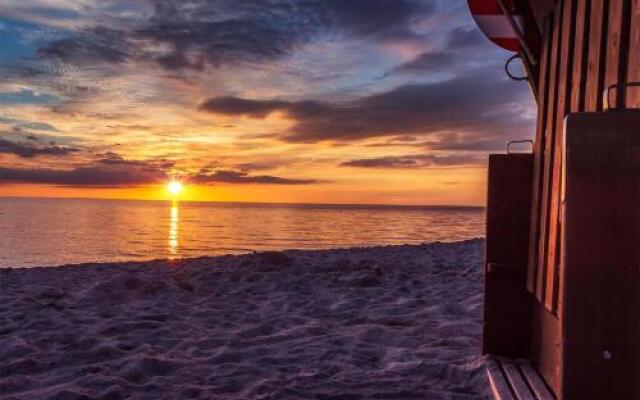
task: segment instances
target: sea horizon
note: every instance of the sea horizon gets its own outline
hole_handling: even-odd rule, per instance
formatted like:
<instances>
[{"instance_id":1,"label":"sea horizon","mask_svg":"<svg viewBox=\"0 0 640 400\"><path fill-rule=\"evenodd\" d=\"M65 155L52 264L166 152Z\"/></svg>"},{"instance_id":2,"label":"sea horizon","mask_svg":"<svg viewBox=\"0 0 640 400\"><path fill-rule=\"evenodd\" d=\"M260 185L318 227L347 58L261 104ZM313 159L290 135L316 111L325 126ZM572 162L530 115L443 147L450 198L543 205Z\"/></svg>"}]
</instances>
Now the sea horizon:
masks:
<instances>
[{"instance_id":1,"label":"sea horizon","mask_svg":"<svg viewBox=\"0 0 640 400\"><path fill-rule=\"evenodd\" d=\"M484 207L339 204L212 202L177 202L154 200L145 201L108 199L0 197L0 268L50 266L96 262L144 261L161 258L170 259L295 249L307 250L425 243L439 241L449 242L484 237Z\"/></svg>"},{"instance_id":2,"label":"sea horizon","mask_svg":"<svg viewBox=\"0 0 640 400\"><path fill-rule=\"evenodd\" d=\"M67 197L27 196L4 196L0 195L0 201L4 199L45 200L80 200L103 201L142 202L174 204L201 204L224 205L269 206L290 206L315 207L374 208L431 209L486 209L486 205L467 205L445 204L398 204L376 203L336 203L320 202L316 203L306 202L266 202L244 201L201 200L177 199L149 199L127 198L74 197L73 196Z\"/></svg>"}]
</instances>

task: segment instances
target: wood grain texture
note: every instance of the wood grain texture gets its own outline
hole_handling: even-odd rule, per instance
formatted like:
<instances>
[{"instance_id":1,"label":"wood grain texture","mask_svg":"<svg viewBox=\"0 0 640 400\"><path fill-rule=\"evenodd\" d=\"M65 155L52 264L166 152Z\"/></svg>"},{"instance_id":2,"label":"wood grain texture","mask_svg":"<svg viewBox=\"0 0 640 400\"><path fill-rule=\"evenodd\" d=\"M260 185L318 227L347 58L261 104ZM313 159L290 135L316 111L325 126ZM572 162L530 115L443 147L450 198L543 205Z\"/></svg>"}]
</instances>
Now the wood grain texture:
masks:
<instances>
[{"instance_id":1,"label":"wood grain texture","mask_svg":"<svg viewBox=\"0 0 640 400\"><path fill-rule=\"evenodd\" d=\"M493 360L489 360L487 367L487 375L489 383L493 396L495 400L515 400L509 386L504 375L501 370L497 362Z\"/></svg>"},{"instance_id":2,"label":"wood grain texture","mask_svg":"<svg viewBox=\"0 0 640 400\"><path fill-rule=\"evenodd\" d=\"M549 61L551 52L551 19L547 19L545 26L545 30L543 35L544 39L540 63L540 77L538 85L540 92L538 95L538 113L536 131L536 139L534 145L533 186L533 191L531 203L531 230L529 236L529 252L527 266L527 289L532 293L537 293L538 281L538 252L540 236L540 213L542 193L542 178L544 157L545 139L545 129L547 118L547 104L549 96L549 83L550 65Z\"/></svg>"},{"instance_id":3,"label":"wood grain texture","mask_svg":"<svg viewBox=\"0 0 640 400\"><path fill-rule=\"evenodd\" d=\"M554 400L555 397L544 382L538 373L531 365L528 361L523 361L521 360L517 362L518 366L526 380L537 400Z\"/></svg>"},{"instance_id":4,"label":"wood grain texture","mask_svg":"<svg viewBox=\"0 0 640 400\"><path fill-rule=\"evenodd\" d=\"M550 77L549 100L547 103L547 117L545 133L545 146L543 156L543 165L541 199L541 209L539 218L540 222L540 239L538 245L538 275L537 279L538 283L536 290L536 296L543 304L545 299L547 278L546 258L548 246L548 227L549 209L551 172L551 165L554 150L555 126L554 122L556 117L557 107L558 72L560 52L561 18L561 8L557 7L553 17L553 31L551 43L550 72Z\"/></svg>"},{"instance_id":5,"label":"wood grain texture","mask_svg":"<svg viewBox=\"0 0 640 400\"><path fill-rule=\"evenodd\" d=\"M608 0L591 0L590 21L589 50L589 54L587 66L587 75L585 93L585 111L597 111L602 110L602 94L604 86L604 71L605 49L603 48L606 43L606 35L605 31L607 18L607 8ZM617 2L622 0L613 0Z\"/></svg>"},{"instance_id":6,"label":"wood grain texture","mask_svg":"<svg viewBox=\"0 0 640 400\"><path fill-rule=\"evenodd\" d=\"M533 316L532 354L531 361L533 365L547 383L554 394L558 394L560 387L560 376L561 368L560 363L561 359L560 355L561 351L561 323L555 315L548 311L542 303L534 301Z\"/></svg>"},{"instance_id":7,"label":"wood grain texture","mask_svg":"<svg viewBox=\"0 0 640 400\"><path fill-rule=\"evenodd\" d=\"M539 85L537 125L536 130L536 139L534 145L533 189L531 215L531 226L529 238L529 250L527 268L527 287L530 292L536 294L538 285L538 255L540 232L540 226L539 219L541 208L541 198L543 178L543 168L545 141L546 114L548 110L548 97L550 68L551 32L552 28L551 19L548 19L545 25L543 49L541 55L541 63Z\"/></svg>"},{"instance_id":8,"label":"wood grain texture","mask_svg":"<svg viewBox=\"0 0 640 400\"><path fill-rule=\"evenodd\" d=\"M502 360L502 366L507 379L514 393L516 398L520 400L536 400L534 396L531 392L523 376L520 372L517 366L514 361L510 360Z\"/></svg>"},{"instance_id":9,"label":"wood grain texture","mask_svg":"<svg viewBox=\"0 0 640 400\"><path fill-rule=\"evenodd\" d=\"M586 80L587 74L586 75L589 50L589 42L590 0L577 0L574 37L573 58L573 70L571 78L571 101L570 110L573 112L584 110Z\"/></svg>"},{"instance_id":10,"label":"wood grain texture","mask_svg":"<svg viewBox=\"0 0 640 400\"><path fill-rule=\"evenodd\" d=\"M629 52L628 56L627 77L627 82L640 82L640 0L633 0L630 12L630 25L629 44L627 47ZM626 104L628 108L640 108L640 87L636 87L627 89Z\"/></svg>"},{"instance_id":11,"label":"wood grain texture","mask_svg":"<svg viewBox=\"0 0 640 400\"><path fill-rule=\"evenodd\" d=\"M558 303L559 249L560 238L558 233L560 220L560 189L563 128L564 118L569 111L570 101L570 87L573 63L573 55L575 20L576 11L575 0L565 0L561 3L562 9L562 16L561 23L563 28L561 32L558 82L557 99L557 109L554 124L554 149L551 164L550 198L549 202L548 243L546 258L547 276L545 299L544 303L551 312L556 312Z\"/></svg>"},{"instance_id":12,"label":"wood grain texture","mask_svg":"<svg viewBox=\"0 0 640 400\"><path fill-rule=\"evenodd\" d=\"M606 36L607 40L604 79L604 86L605 90L612 85L616 85L625 81L625 77L621 75L626 69L626 58L623 54L624 50L622 38L626 29L624 22L629 21L623 17L623 12L628 4L631 0L619 0L610 2L608 13L608 31ZM611 90L608 97L609 108L619 108L623 106L624 96L617 90Z\"/></svg>"}]
</instances>

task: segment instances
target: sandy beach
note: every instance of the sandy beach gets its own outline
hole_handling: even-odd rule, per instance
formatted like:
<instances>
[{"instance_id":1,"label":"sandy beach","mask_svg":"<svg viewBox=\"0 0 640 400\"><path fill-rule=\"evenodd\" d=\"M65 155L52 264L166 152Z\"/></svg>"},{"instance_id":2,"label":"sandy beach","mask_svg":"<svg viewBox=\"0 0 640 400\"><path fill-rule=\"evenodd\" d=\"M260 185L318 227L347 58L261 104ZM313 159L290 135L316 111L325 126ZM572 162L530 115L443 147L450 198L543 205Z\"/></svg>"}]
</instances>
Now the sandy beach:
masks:
<instances>
[{"instance_id":1,"label":"sandy beach","mask_svg":"<svg viewBox=\"0 0 640 400\"><path fill-rule=\"evenodd\" d=\"M488 394L480 349L482 318L482 239L461 242L312 251L291 251L177 260L0 270L0 399L45 399L49 400L104 399L305 399L332 400L385 399L486 399Z\"/></svg>"}]
</instances>

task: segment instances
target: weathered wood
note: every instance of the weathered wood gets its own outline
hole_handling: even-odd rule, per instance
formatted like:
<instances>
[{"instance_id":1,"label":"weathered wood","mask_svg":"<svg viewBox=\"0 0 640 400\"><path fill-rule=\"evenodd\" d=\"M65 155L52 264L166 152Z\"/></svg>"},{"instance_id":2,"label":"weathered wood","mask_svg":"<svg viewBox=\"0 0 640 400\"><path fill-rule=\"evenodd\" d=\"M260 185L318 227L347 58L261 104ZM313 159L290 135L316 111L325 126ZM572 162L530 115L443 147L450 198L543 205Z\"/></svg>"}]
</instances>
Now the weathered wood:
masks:
<instances>
[{"instance_id":1,"label":"weathered wood","mask_svg":"<svg viewBox=\"0 0 640 400\"><path fill-rule=\"evenodd\" d=\"M493 395L496 400L515 400L510 389L508 384L501 370L499 365L493 360L489 360L487 367L487 374L491 389Z\"/></svg>"},{"instance_id":2,"label":"weathered wood","mask_svg":"<svg viewBox=\"0 0 640 400\"><path fill-rule=\"evenodd\" d=\"M543 49L541 57L541 62L539 86L540 93L538 97L538 110L536 134L536 139L534 143L534 156L533 187L531 217L531 227L529 237L529 249L527 270L527 288L532 293L537 293L538 281L538 256L540 229L539 218L541 210L541 197L543 178L542 180L545 141L545 131L549 84L550 63L548 61L550 57L551 43L551 20L548 18L545 27Z\"/></svg>"},{"instance_id":3,"label":"weathered wood","mask_svg":"<svg viewBox=\"0 0 640 400\"><path fill-rule=\"evenodd\" d=\"M499 399L530 400L556 400L555 396L549 390L541 377L531 365L529 361L521 359L515 360L499 357L491 357L487 362L487 371L494 398Z\"/></svg>"},{"instance_id":4,"label":"weathered wood","mask_svg":"<svg viewBox=\"0 0 640 400\"><path fill-rule=\"evenodd\" d=\"M553 19L552 48L550 62L550 82L548 107L545 134L546 138L544 152L542 193L540 218L540 236L538 254L538 285L536 291L536 295L539 300L544 303L545 295L547 288L547 277L546 258L548 246L548 228L551 172L551 162L554 153L555 121L557 110L557 92L559 80L558 80L560 49L559 45L562 27L560 23L561 19L561 8L556 8Z\"/></svg>"},{"instance_id":5,"label":"weathered wood","mask_svg":"<svg viewBox=\"0 0 640 400\"><path fill-rule=\"evenodd\" d=\"M589 47L589 55L587 67L587 74L585 100L585 111L597 111L602 110L602 95L604 87L604 70L605 58L606 32L607 12L606 5L610 2L607 0L591 0Z\"/></svg>"},{"instance_id":6,"label":"weathered wood","mask_svg":"<svg viewBox=\"0 0 640 400\"><path fill-rule=\"evenodd\" d=\"M514 393L516 398L520 400L536 400L530 390L527 384L516 365L512 360L501 360L502 366L508 381Z\"/></svg>"},{"instance_id":7,"label":"weathered wood","mask_svg":"<svg viewBox=\"0 0 640 400\"><path fill-rule=\"evenodd\" d=\"M573 52L571 50L574 44L575 15L576 9L574 0L565 0L558 4L562 6L562 27L560 45L560 55L558 59L559 67L557 98L557 109L554 124L554 137L551 179L550 198L549 202L548 243L546 263L547 269L547 279L544 304L552 312L557 312L559 273L559 230L560 214L559 210L562 149L562 134L564 117L568 113L570 104L570 86L572 71Z\"/></svg>"},{"instance_id":8,"label":"weathered wood","mask_svg":"<svg viewBox=\"0 0 640 400\"><path fill-rule=\"evenodd\" d=\"M533 329L531 362L544 379L555 394L559 393L560 383L560 372L561 330L560 322L555 315L548 311L542 303L534 301L533 314Z\"/></svg>"},{"instance_id":9,"label":"weathered wood","mask_svg":"<svg viewBox=\"0 0 640 400\"><path fill-rule=\"evenodd\" d=\"M573 50L573 68L571 90L571 104L570 108L572 112L584 111L586 81L587 77L587 68L589 49L589 39L590 1L586 0L578 0L577 3L575 23L575 32L574 34L575 42Z\"/></svg>"},{"instance_id":10,"label":"weathered wood","mask_svg":"<svg viewBox=\"0 0 640 400\"><path fill-rule=\"evenodd\" d=\"M533 154L494 154L489 157L489 167L485 259L485 299L483 337L483 352L513 357L528 357L530 348L532 296L526 291L526 266L530 225L531 190Z\"/></svg>"},{"instance_id":11,"label":"weathered wood","mask_svg":"<svg viewBox=\"0 0 640 400\"><path fill-rule=\"evenodd\" d=\"M640 82L640 0L633 0L630 13L630 36L629 44L627 47L629 53L628 56L627 79L628 82ZM628 108L640 108L640 87L634 87L628 89L626 93L626 104Z\"/></svg>"},{"instance_id":12,"label":"weathered wood","mask_svg":"<svg viewBox=\"0 0 640 400\"><path fill-rule=\"evenodd\" d=\"M564 293L562 333L562 370L561 389L562 399L640 399L640 223L640 110L570 114L566 120L564 178L564 206L563 241Z\"/></svg>"},{"instance_id":13,"label":"weathered wood","mask_svg":"<svg viewBox=\"0 0 640 400\"><path fill-rule=\"evenodd\" d=\"M626 59L623 53L623 46L622 35L625 30L623 12L630 0L611 1L609 5L608 22L608 27L606 51L605 77L604 88L607 88L625 81L625 77L621 75L626 69ZM624 96L617 90L612 90L607 99L611 107L615 108L619 108L623 106Z\"/></svg>"},{"instance_id":14,"label":"weathered wood","mask_svg":"<svg viewBox=\"0 0 640 400\"><path fill-rule=\"evenodd\" d=\"M555 397L544 382L538 373L531 365L528 361L519 360L517 364L531 389L537 400L554 400Z\"/></svg>"}]
</instances>

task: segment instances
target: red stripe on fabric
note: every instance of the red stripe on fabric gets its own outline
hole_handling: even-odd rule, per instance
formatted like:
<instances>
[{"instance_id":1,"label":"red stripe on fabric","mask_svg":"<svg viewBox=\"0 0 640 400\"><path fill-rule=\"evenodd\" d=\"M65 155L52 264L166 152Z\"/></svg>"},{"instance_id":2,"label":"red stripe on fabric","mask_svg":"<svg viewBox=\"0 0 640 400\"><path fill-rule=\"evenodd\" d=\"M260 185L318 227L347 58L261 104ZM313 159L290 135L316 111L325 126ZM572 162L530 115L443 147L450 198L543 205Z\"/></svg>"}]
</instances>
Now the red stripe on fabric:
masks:
<instances>
[{"instance_id":1,"label":"red stripe on fabric","mask_svg":"<svg viewBox=\"0 0 640 400\"><path fill-rule=\"evenodd\" d=\"M521 50L521 46L518 39L514 38L490 38L490 40L499 46L509 51L517 52Z\"/></svg>"},{"instance_id":2,"label":"red stripe on fabric","mask_svg":"<svg viewBox=\"0 0 640 400\"><path fill-rule=\"evenodd\" d=\"M499 6L498 5L496 0L468 0L468 5L470 10L472 14L477 15L493 15L498 14L498 15L502 14Z\"/></svg>"},{"instance_id":3,"label":"red stripe on fabric","mask_svg":"<svg viewBox=\"0 0 640 400\"><path fill-rule=\"evenodd\" d=\"M497 0L468 0L468 6L472 14L477 15L503 15L502 10L498 4ZM505 4L509 9L513 9L513 0L505 0Z\"/></svg>"}]
</instances>

